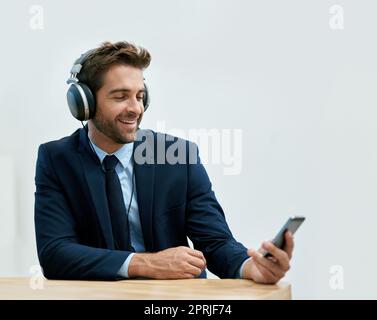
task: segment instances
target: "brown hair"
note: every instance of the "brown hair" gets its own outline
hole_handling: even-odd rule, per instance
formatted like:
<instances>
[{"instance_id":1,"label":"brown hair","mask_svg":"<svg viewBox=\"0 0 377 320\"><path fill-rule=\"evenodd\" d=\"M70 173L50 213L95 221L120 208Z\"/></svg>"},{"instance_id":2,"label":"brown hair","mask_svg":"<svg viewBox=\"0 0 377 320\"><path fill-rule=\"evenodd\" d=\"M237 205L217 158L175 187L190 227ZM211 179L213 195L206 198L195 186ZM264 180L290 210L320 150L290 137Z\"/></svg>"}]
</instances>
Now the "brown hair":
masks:
<instances>
[{"instance_id":1,"label":"brown hair","mask_svg":"<svg viewBox=\"0 0 377 320\"><path fill-rule=\"evenodd\" d=\"M99 47L90 52L84 62L81 70L77 77L79 81L87 85L92 91L94 95L103 86L103 77L107 70L114 65L120 64L124 64L138 68L143 70L149 66L151 59L150 53L144 48L125 41L114 42L116 43L105 42Z\"/></svg>"}]
</instances>

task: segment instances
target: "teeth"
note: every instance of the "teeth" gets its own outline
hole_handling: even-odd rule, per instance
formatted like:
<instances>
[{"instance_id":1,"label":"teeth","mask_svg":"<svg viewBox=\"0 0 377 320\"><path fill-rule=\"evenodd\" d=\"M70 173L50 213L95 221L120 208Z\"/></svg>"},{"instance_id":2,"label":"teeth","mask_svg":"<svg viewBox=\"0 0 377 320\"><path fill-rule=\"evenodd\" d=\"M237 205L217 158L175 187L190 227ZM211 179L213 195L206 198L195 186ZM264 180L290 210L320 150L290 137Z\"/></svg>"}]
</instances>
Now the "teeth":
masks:
<instances>
[{"instance_id":1,"label":"teeth","mask_svg":"<svg viewBox=\"0 0 377 320\"><path fill-rule=\"evenodd\" d=\"M137 121L136 120L130 121L122 120L118 120L121 122L125 124L133 124Z\"/></svg>"}]
</instances>

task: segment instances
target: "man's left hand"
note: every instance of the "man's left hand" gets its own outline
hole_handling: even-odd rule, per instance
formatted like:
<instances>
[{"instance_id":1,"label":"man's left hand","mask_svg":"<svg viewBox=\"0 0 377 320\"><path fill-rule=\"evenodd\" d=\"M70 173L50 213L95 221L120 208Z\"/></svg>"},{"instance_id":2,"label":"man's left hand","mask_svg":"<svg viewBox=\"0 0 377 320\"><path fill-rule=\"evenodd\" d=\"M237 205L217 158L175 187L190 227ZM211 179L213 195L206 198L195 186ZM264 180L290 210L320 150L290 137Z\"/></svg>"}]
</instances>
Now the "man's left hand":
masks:
<instances>
[{"instance_id":1,"label":"man's left hand","mask_svg":"<svg viewBox=\"0 0 377 320\"><path fill-rule=\"evenodd\" d=\"M293 235L288 230L285 234L285 244L283 249L280 249L274 245L271 241L264 242L258 251L251 249L248 250L248 254L251 258L244 264L242 278L253 280L258 283L270 284L274 284L284 277L286 273L290 268L290 262L292 255L294 244ZM268 257L264 257L262 253L268 251L272 256Z\"/></svg>"}]
</instances>

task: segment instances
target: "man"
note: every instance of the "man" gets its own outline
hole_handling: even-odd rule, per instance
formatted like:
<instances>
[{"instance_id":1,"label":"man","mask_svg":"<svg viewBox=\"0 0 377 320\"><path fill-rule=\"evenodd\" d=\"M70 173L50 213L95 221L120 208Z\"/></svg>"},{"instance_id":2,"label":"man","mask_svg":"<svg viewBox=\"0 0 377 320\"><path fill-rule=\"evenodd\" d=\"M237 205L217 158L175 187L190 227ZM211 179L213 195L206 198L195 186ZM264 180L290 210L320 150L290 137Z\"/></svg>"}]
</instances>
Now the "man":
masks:
<instances>
[{"instance_id":1,"label":"man","mask_svg":"<svg viewBox=\"0 0 377 320\"><path fill-rule=\"evenodd\" d=\"M266 241L258 251L246 248L234 239L225 219L223 211L216 198L205 170L199 159L195 145L187 141L149 130L139 130L147 100L148 91L143 78L143 70L149 66L151 58L147 50L126 42L107 43L89 52L73 69L68 99L71 111L75 118L88 120L87 126L60 140L42 144L39 149L36 169L35 222L38 255L45 277L57 279L98 279L111 280L125 278L181 279L206 276L206 267L221 278L246 278L261 283L275 283L283 277L288 270L293 248L293 237L288 231L285 236L285 247L281 249ZM165 161L175 156L169 149L175 145L179 155L179 162ZM265 258L261 255L264 250L270 252L273 257ZM86 110L75 110L82 101ZM189 247L187 237L192 240L195 250ZM86 95L75 99L75 94Z\"/></svg>"}]
</instances>

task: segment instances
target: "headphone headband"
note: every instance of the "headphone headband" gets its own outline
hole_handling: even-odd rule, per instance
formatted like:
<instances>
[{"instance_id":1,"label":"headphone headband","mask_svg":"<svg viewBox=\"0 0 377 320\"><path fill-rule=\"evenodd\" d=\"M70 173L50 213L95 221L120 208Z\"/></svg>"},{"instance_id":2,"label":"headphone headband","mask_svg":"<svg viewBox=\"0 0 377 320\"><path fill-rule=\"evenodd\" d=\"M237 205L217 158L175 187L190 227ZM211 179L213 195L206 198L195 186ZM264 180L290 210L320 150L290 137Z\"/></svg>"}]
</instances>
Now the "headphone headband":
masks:
<instances>
[{"instance_id":1,"label":"headphone headband","mask_svg":"<svg viewBox=\"0 0 377 320\"><path fill-rule=\"evenodd\" d=\"M70 77L67 81L67 84L73 83L73 82L77 83L79 80L78 81L77 76L80 72L83 64L87 58L95 49L91 49L82 54L81 55L74 63L70 71L71 76Z\"/></svg>"}]
</instances>

